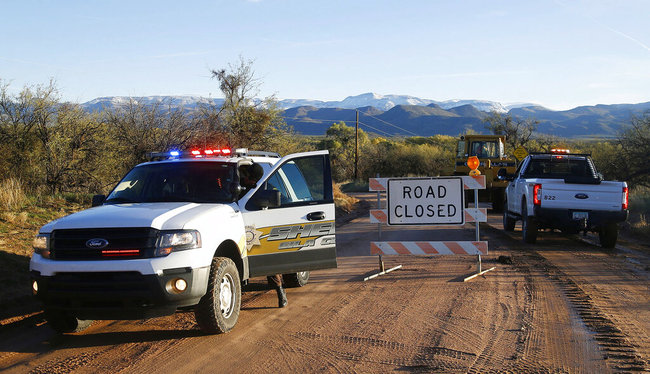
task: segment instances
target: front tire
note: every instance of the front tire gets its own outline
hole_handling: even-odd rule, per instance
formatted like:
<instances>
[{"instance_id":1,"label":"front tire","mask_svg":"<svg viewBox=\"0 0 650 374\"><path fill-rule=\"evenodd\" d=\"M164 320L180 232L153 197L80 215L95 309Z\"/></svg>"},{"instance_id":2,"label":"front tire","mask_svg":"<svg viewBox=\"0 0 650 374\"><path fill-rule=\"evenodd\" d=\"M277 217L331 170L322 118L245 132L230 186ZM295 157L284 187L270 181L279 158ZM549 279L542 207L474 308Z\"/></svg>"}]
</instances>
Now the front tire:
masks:
<instances>
[{"instance_id":1,"label":"front tire","mask_svg":"<svg viewBox=\"0 0 650 374\"><path fill-rule=\"evenodd\" d=\"M608 224L601 228L599 232L599 236L600 242L602 248L610 249L614 249L617 241L618 231L618 226L615 224Z\"/></svg>"},{"instance_id":2,"label":"front tire","mask_svg":"<svg viewBox=\"0 0 650 374\"><path fill-rule=\"evenodd\" d=\"M73 333L81 332L87 328L92 324L93 320L81 320L70 314L62 311L45 310L44 317L50 327L58 334Z\"/></svg>"},{"instance_id":3,"label":"front tire","mask_svg":"<svg viewBox=\"0 0 650 374\"><path fill-rule=\"evenodd\" d=\"M285 286L291 288L298 287L302 287L307 284L310 276L310 271L304 271L302 272L286 274L283 274L283 281Z\"/></svg>"},{"instance_id":4,"label":"front tire","mask_svg":"<svg viewBox=\"0 0 650 374\"><path fill-rule=\"evenodd\" d=\"M225 333L231 330L237 322L241 304L241 284L239 274L235 264L231 259L223 257L215 257L212 261L206 294L201 299L195 310L195 316L197 323L202 331L209 334Z\"/></svg>"},{"instance_id":5,"label":"front tire","mask_svg":"<svg viewBox=\"0 0 650 374\"><path fill-rule=\"evenodd\" d=\"M527 214L527 207L525 199L522 203L522 238L525 243L532 244L536 243L538 226L534 218Z\"/></svg>"}]
</instances>

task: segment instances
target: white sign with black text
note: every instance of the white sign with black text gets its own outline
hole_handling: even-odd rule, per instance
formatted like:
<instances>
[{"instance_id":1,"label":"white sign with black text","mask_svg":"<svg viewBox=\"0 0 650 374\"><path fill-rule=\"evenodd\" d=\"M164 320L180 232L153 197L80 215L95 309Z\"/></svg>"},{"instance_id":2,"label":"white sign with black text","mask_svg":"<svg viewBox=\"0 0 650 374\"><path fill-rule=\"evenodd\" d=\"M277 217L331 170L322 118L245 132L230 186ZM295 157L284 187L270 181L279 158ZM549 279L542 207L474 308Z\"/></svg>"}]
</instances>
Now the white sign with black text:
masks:
<instances>
[{"instance_id":1,"label":"white sign with black text","mask_svg":"<svg viewBox=\"0 0 650 374\"><path fill-rule=\"evenodd\" d=\"M387 197L388 225L464 225L464 187L462 177L439 177L437 178L410 178L388 179Z\"/></svg>"}]
</instances>

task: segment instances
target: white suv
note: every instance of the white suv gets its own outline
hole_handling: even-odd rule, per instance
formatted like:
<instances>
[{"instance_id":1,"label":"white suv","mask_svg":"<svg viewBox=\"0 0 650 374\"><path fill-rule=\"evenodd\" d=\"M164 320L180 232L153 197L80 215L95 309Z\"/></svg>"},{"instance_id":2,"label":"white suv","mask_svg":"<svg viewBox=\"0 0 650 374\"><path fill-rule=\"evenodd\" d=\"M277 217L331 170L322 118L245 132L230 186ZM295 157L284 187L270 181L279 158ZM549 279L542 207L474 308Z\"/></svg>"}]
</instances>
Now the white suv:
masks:
<instances>
[{"instance_id":1,"label":"white suv","mask_svg":"<svg viewBox=\"0 0 650 374\"><path fill-rule=\"evenodd\" d=\"M268 152L213 150L151 154L157 160L136 166L122 179L108 196L95 195L92 208L53 221L43 226L34 241L35 252L30 263L33 292L43 303L46 318L52 328L61 333L82 330L92 319L136 319L172 314L179 308L193 307L198 325L207 333L227 332L234 327L239 315L242 283L252 277L282 274L288 286L303 286L307 281L310 270L336 268L335 215L328 151L305 152L282 157Z\"/></svg>"}]
</instances>

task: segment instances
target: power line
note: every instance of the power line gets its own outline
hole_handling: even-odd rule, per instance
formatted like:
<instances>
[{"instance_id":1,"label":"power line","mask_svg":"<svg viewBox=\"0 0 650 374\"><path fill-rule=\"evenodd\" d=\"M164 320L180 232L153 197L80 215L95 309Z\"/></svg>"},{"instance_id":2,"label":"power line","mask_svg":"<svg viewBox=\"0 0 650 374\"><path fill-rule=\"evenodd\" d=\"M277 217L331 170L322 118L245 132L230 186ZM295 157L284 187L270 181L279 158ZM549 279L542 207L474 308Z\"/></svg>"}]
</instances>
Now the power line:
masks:
<instances>
[{"instance_id":1,"label":"power line","mask_svg":"<svg viewBox=\"0 0 650 374\"><path fill-rule=\"evenodd\" d=\"M360 112L361 115L367 116L372 118L385 124L407 133L416 136L420 136L413 132L396 125L389 122L368 114ZM315 122L319 121L324 122L346 122L346 120L341 119L337 120L323 119L318 119L308 118L311 120L307 120L303 117L283 117L286 119L300 120L304 122ZM390 134L384 131L375 128L365 123L363 124L377 131L384 132L382 133L392 136L396 134ZM351 118L348 122L353 120Z\"/></svg>"},{"instance_id":2,"label":"power line","mask_svg":"<svg viewBox=\"0 0 650 374\"><path fill-rule=\"evenodd\" d=\"M419 135L410 131L393 124L386 121L365 113L360 113L362 114L369 117L373 118L388 125L411 134L415 136L419 136Z\"/></svg>"},{"instance_id":3,"label":"power line","mask_svg":"<svg viewBox=\"0 0 650 374\"><path fill-rule=\"evenodd\" d=\"M391 134L385 131L381 130L378 129L372 126L367 124L360 121L359 124L361 124L365 126L378 132L384 133L385 135L389 136L393 136L396 134Z\"/></svg>"}]
</instances>

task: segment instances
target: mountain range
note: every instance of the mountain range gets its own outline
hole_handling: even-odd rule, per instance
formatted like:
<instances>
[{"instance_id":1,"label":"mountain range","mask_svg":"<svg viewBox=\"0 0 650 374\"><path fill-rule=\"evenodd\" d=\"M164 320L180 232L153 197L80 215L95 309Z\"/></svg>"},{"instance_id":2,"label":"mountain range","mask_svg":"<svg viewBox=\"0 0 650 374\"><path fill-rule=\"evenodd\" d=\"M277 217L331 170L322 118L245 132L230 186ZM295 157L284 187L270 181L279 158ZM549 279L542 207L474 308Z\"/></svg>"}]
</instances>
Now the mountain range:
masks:
<instances>
[{"instance_id":1,"label":"mountain range","mask_svg":"<svg viewBox=\"0 0 650 374\"><path fill-rule=\"evenodd\" d=\"M538 132L563 137L613 137L619 134L622 128L630 122L632 118L650 110L650 103L583 106L563 111L554 111L532 103L502 104L498 102L483 100L459 100L437 101L405 95L380 95L373 93L366 93L355 96L350 96L341 101L326 101L302 99L287 99L278 101L278 106L282 109L285 120L299 133L307 135L323 135L333 123L343 121L353 126L356 120L356 113L358 109L360 128L367 132L372 132L382 136L431 136L437 134L457 136L471 130L481 133L486 133L484 119L492 110L523 119L533 119L539 121ZM91 111L122 106L132 100L145 105L157 103L174 106L181 106L187 110L193 110L201 104L209 104L222 105L224 100L193 96L150 96L146 97L102 97L80 104L86 109Z\"/></svg>"}]
</instances>

